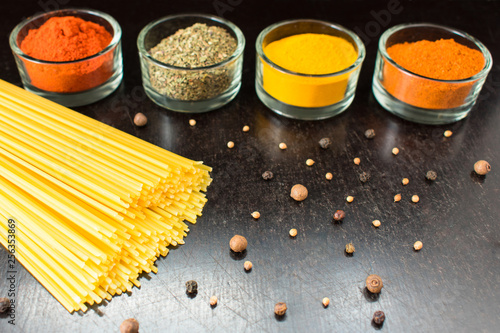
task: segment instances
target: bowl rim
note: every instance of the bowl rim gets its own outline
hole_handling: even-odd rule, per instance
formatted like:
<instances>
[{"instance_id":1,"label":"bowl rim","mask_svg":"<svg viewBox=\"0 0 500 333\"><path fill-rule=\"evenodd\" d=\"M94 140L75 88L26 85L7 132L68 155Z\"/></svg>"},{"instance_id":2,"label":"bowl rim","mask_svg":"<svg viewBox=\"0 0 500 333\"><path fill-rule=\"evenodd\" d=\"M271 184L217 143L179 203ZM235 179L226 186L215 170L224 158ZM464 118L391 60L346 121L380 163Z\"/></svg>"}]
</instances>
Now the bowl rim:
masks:
<instances>
[{"instance_id":1,"label":"bowl rim","mask_svg":"<svg viewBox=\"0 0 500 333\"><path fill-rule=\"evenodd\" d=\"M380 37L378 45L378 51L384 58L387 61L398 69L410 75L417 77L437 82L448 83L465 83L475 81L487 76L493 64L491 54L484 44L483 44L476 38L461 30L443 25L423 22L424 23L405 23L394 26L385 31ZM455 80L445 80L432 78L415 73L404 68L391 58L387 52L386 45L387 40L395 33L404 29L413 28L425 28L430 27L440 29L467 39L475 44L479 49L484 57L485 63L483 69L479 72L472 76L467 78Z\"/></svg>"},{"instance_id":2,"label":"bowl rim","mask_svg":"<svg viewBox=\"0 0 500 333\"><path fill-rule=\"evenodd\" d=\"M366 55L365 47L359 36L352 31L340 25L326 21L314 19L294 19L292 20L287 20L278 22L269 26L260 32L257 38L255 45L258 56L265 62L272 67L277 70L284 73L302 77L319 78L325 78L339 76L351 72L361 65ZM286 25L298 23L299 22L308 22L322 24L334 29L348 34L354 41L358 50L358 56L353 64L340 71L324 74L308 74L296 72L282 67L276 64L267 57L264 52L262 46L264 38L266 37L268 33L275 29Z\"/></svg>"},{"instance_id":3,"label":"bowl rim","mask_svg":"<svg viewBox=\"0 0 500 333\"><path fill-rule=\"evenodd\" d=\"M137 46L140 56L146 58L157 66L170 70L195 71L213 69L220 67L223 67L227 64L240 57L244 50L246 41L242 32L238 26L226 19L213 15L198 13L186 13L182 14L178 14L165 16L148 23L140 32L137 39ZM209 66L197 67L180 67L167 64L153 58L149 52L144 46L144 41L147 33L159 24L166 21L170 21L181 18L188 18L188 17L208 19L208 20L217 22L223 25L232 31L236 35L237 47L231 56L221 62ZM167 38L168 36L163 37Z\"/></svg>"},{"instance_id":4,"label":"bowl rim","mask_svg":"<svg viewBox=\"0 0 500 333\"><path fill-rule=\"evenodd\" d=\"M29 17L20 22L11 32L9 39L9 43L12 51L17 55L31 62L41 64L54 65L73 64L82 62L97 58L115 48L118 43L120 42L122 34L122 30L118 22L110 15L100 11L92 9L76 8L66 8L42 13ZM28 55L22 51L17 42L17 37L22 28L26 25L38 19L45 17L49 18L63 15L58 15L66 12L69 16L73 15L78 17L78 13L85 13L105 19L112 27L114 31L111 42L101 51L93 55L80 59L68 61L48 61L35 58Z\"/></svg>"}]
</instances>

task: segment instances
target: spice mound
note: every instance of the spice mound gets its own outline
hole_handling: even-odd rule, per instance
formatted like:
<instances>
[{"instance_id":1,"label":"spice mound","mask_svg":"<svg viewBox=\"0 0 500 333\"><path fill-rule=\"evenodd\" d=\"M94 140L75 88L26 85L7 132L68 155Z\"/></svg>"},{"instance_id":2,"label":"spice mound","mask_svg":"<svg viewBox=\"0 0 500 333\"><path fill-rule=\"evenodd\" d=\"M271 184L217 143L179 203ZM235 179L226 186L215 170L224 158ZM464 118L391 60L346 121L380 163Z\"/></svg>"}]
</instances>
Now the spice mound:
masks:
<instances>
[{"instance_id":1,"label":"spice mound","mask_svg":"<svg viewBox=\"0 0 500 333\"><path fill-rule=\"evenodd\" d=\"M199 70L168 69L155 65L150 65L150 80L153 87L159 93L173 99L192 101L208 99L218 96L226 90L231 84L232 78L231 69L226 67L207 69L202 68L222 63L230 58L237 49L237 41L231 34L222 27L210 26L201 23L197 23L189 27L179 30L172 35L165 38L158 44L149 50L150 55L156 60L168 65L181 68L192 69L198 68Z\"/></svg>"},{"instance_id":2,"label":"spice mound","mask_svg":"<svg viewBox=\"0 0 500 333\"><path fill-rule=\"evenodd\" d=\"M385 88L391 95L408 104L418 107L430 109L445 109L458 107L462 105L471 90L474 86L476 81L468 82L443 82L434 80L461 80L469 78L480 72L485 64L485 59L481 52L458 43L452 39L442 39L434 41L423 40L410 43L406 42L393 45L386 49L390 57L399 65L410 72L421 76L416 76L402 71L386 61L384 65L384 73L383 84Z\"/></svg>"},{"instance_id":3,"label":"spice mound","mask_svg":"<svg viewBox=\"0 0 500 333\"><path fill-rule=\"evenodd\" d=\"M52 17L37 29L32 29L20 44L20 49L30 57L40 60L54 62L64 62L81 60L96 55L108 46L112 39L112 35L101 25L72 16ZM113 68L113 52L108 52L100 56L78 62L66 64L42 64L24 60L32 85L43 90L61 93L73 93L91 89L105 82L111 77Z\"/></svg>"},{"instance_id":4,"label":"spice mound","mask_svg":"<svg viewBox=\"0 0 500 333\"><path fill-rule=\"evenodd\" d=\"M299 74L314 75L333 74L348 68L357 60L358 53L352 44L343 38L324 34L305 33L290 36L270 43L263 48L265 55L275 64L285 69ZM349 74L337 76L320 77L300 76L286 73L263 62L263 86L266 92L282 102L299 107L322 107L334 104L343 99L347 86Z\"/></svg>"}]
</instances>

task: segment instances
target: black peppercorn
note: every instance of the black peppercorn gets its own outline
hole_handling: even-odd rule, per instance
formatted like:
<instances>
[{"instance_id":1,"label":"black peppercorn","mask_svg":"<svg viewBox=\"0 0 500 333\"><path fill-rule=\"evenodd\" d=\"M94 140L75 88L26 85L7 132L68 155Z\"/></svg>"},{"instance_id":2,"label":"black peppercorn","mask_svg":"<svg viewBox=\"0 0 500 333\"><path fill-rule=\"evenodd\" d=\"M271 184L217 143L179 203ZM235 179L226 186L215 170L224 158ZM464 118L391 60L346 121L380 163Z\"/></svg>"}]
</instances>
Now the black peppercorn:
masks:
<instances>
[{"instance_id":1,"label":"black peppercorn","mask_svg":"<svg viewBox=\"0 0 500 333\"><path fill-rule=\"evenodd\" d=\"M338 210L334 213L333 217L335 221L340 221L344 219L346 215L344 211L342 210Z\"/></svg>"},{"instance_id":2,"label":"black peppercorn","mask_svg":"<svg viewBox=\"0 0 500 333\"><path fill-rule=\"evenodd\" d=\"M3 313L7 311L11 306L10 300L7 298L4 297L0 298L0 313Z\"/></svg>"},{"instance_id":3,"label":"black peppercorn","mask_svg":"<svg viewBox=\"0 0 500 333\"><path fill-rule=\"evenodd\" d=\"M320 147L324 149L327 149L331 144L331 140L328 138L322 138L319 142Z\"/></svg>"},{"instance_id":4,"label":"black peppercorn","mask_svg":"<svg viewBox=\"0 0 500 333\"><path fill-rule=\"evenodd\" d=\"M266 171L262 174L262 178L265 180L271 180L273 177L274 176L272 172L270 171Z\"/></svg>"},{"instance_id":5,"label":"black peppercorn","mask_svg":"<svg viewBox=\"0 0 500 333\"><path fill-rule=\"evenodd\" d=\"M437 173L435 171L431 170L426 173L426 179L433 181L437 178Z\"/></svg>"},{"instance_id":6,"label":"black peppercorn","mask_svg":"<svg viewBox=\"0 0 500 333\"><path fill-rule=\"evenodd\" d=\"M373 322L377 325L382 325L385 320L385 315L383 311L376 311L373 316Z\"/></svg>"},{"instance_id":7,"label":"black peppercorn","mask_svg":"<svg viewBox=\"0 0 500 333\"><path fill-rule=\"evenodd\" d=\"M186 282L186 285L187 293L192 294L197 293L197 290L198 286L197 282L193 280L190 280Z\"/></svg>"},{"instance_id":8,"label":"black peppercorn","mask_svg":"<svg viewBox=\"0 0 500 333\"><path fill-rule=\"evenodd\" d=\"M374 129L370 129L366 130L364 134L367 139L373 139L375 137L375 133Z\"/></svg>"},{"instance_id":9,"label":"black peppercorn","mask_svg":"<svg viewBox=\"0 0 500 333\"><path fill-rule=\"evenodd\" d=\"M364 183L368 181L370 178L370 174L366 172L362 172L359 176L360 181Z\"/></svg>"}]
</instances>

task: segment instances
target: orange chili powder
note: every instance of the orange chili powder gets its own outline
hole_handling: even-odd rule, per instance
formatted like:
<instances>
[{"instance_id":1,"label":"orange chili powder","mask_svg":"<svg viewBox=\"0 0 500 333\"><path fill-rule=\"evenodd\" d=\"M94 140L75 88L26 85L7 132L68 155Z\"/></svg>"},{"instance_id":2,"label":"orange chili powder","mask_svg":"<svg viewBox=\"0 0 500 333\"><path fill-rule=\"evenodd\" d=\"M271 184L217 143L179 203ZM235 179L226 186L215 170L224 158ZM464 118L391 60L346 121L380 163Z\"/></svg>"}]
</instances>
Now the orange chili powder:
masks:
<instances>
[{"instance_id":1,"label":"orange chili powder","mask_svg":"<svg viewBox=\"0 0 500 333\"><path fill-rule=\"evenodd\" d=\"M23 52L29 56L36 59L53 62L62 62L79 60L97 54L109 45L112 39L111 35L102 25L71 16L64 17L53 17L46 21L40 28L31 30L21 43L20 47ZM41 64L25 60L24 62L33 86L43 90L63 93L78 92L90 89L103 83L111 77L113 66L113 52L108 52L99 57L67 64Z\"/></svg>"},{"instance_id":2,"label":"orange chili powder","mask_svg":"<svg viewBox=\"0 0 500 333\"><path fill-rule=\"evenodd\" d=\"M486 63L481 51L469 48L450 39L441 39L436 41L423 40L411 43L407 42L393 45L386 50L389 56L400 66L413 73L433 79L444 80L460 80L469 78L480 72ZM403 72L388 62L384 60L383 78L382 82L385 88L391 95L408 104L426 109L445 109L458 107L462 105L476 81L461 83L440 82L423 78Z\"/></svg>"}]
</instances>

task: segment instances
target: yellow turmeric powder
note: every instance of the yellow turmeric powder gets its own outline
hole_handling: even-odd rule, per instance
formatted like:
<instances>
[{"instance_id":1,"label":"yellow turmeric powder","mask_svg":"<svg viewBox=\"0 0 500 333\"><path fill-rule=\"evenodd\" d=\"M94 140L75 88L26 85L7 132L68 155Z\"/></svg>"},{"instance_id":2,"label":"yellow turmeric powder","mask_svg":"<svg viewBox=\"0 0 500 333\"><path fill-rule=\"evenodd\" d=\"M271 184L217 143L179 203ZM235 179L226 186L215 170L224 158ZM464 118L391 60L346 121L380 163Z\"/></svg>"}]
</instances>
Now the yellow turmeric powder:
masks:
<instances>
[{"instance_id":1,"label":"yellow turmeric powder","mask_svg":"<svg viewBox=\"0 0 500 333\"><path fill-rule=\"evenodd\" d=\"M287 73L264 63L263 74L263 87L266 92L282 102L299 107L321 107L334 104L342 100L346 90L349 77L349 73L336 76L313 76L318 75L332 74L346 69L356 61L358 54L353 45L345 39L331 35L307 33L290 36L273 42L264 47L264 53L273 63L285 69L302 75L295 75Z\"/></svg>"}]
</instances>

